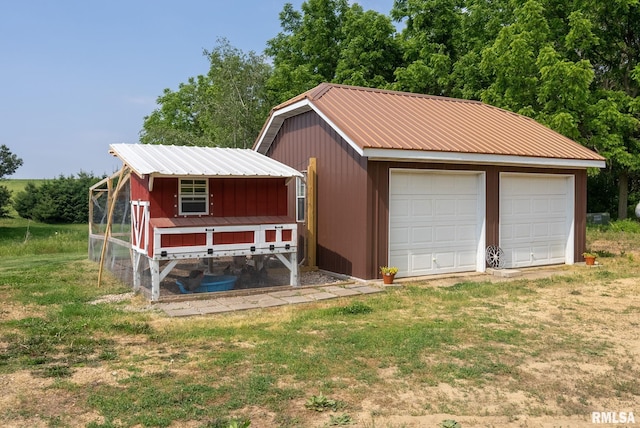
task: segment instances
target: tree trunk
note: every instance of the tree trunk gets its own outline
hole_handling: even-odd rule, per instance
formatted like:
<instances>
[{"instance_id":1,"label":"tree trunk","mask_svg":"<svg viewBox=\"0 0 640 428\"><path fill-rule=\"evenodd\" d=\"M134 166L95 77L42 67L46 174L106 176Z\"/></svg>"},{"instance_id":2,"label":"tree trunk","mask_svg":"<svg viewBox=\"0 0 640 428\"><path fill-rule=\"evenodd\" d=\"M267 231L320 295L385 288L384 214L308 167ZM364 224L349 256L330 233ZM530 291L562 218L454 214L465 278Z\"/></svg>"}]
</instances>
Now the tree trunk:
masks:
<instances>
[{"instance_id":1,"label":"tree trunk","mask_svg":"<svg viewBox=\"0 0 640 428\"><path fill-rule=\"evenodd\" d=\"M621 172L619 176L619 181L618 185L619 189L618 217L619 220L623 220L627 218L628 192L628 176L626 172Z\"/></svg>"}]
</instances>

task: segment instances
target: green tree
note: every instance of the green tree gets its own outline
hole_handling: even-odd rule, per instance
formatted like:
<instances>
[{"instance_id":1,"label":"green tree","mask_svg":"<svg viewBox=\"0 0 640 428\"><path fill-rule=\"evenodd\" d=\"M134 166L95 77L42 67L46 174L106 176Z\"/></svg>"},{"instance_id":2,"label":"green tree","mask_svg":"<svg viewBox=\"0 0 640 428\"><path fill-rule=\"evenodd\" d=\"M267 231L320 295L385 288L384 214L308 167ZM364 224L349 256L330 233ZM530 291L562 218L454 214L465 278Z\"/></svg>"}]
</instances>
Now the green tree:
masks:
<instances>
[{"instance_id":1,"label":"green tree","mask_svg":"<svg viewBox=\"0 0 640 428\"><path fill-rule=\"evenodd\" d=\"M394 74L397 67L402 64L402 53L399 40L394 37L396 30L389 17L372 10L365 11L358 4L354 4L346 11L343 30L344 39L342 44L333 82L352 85L370 87L385 87L394 81Z\"/></svg>"},{"instance_id":2,"label":"green tree","mask_svg":"<svg viewBox=\"0 0 640 428\"><path fill-rule=\"evenodd\" d=\"M39 189L33 182L28 182L23 190L19 192L15 195L13 205L19 216L26 219L35 219L34 215L34 211L38 203L39 197Z\"/></svg>"},{"instance_id":3,"label":"green tree","mask_svg":"<svg viewBox=\"0 0 640 428\"><path fill-rule=\"evenodd\" d=\"M4 145L0 145L0 180L5 179L7 175L12 175L23 164L23 160L11 152L8 146ZM0 217L6 217L9 213L9 208L11 205L11 200L12 192L4 185L0 185Z\"/></svg>"},{"instance_id":4,"label":"green tree","mask_svg":"<svg viewBox=\"0 0 640 428\"><path fill-rule=\"evenodd\" d=\"M251 147L272 105L266 99L265 83L271 72L270 66L263 57L251 52L246 54L230 45L226 39L220 39L213 50L203 52L211 64L207 74L189 78L187 82L180 84L176 92L166 89L156 102L161 106L145 118L140 138L141 142L151 144L164 144L231 147Z\"/></svg>"},{"instance_id":5,"label":"green tree","mask_svg":"<svg viewBox=\"0 0 640 428\"><path fill-rule=\"evenodd\" d=\"M392 17L398 21L405 20L405 26L401 37L406 65L397 69L395 87L400 90L438 95L449 95L452 83L451 74L454 63L458 60L461 36L461 10L464 3L460 0L397 0L391 12Z\"/></svg>"},{"instance_id":6,"label":"green tree","mask_svg":"<svg viewBox=\"0 0 640 428\"><path fill-rule=\"evenodd\" d=\"M323 82L329 82L374 87L385 87L393 82L395 69L401 64L402 54L399 42L395 36L396 31L389 17L372 10L364 11L362 7L356 3L350 6L346 0L308 0L302 4L301 11L295 10L291 4L287 3L280 14L281 32L267 42L266 54L273 58L274 70L268 82L271 98L277 104L293 97Z\"/></svg>"},{"instance_id":7,"label":"green tree","mask_svg":"<svg viewBox=\"0 0 640 428\"><path fill-rule=\"evenodd\" d=\"M590 121L585 133L591 145L609 160L609 172L616 177L618 188L618 218L625 219L629 208L629 193L635 190L629 186L637 181L640 172L640 3L636 0L621 0L610 2L602 2L595 0L584 0L583 16L591 22L590 28L594 44L583 54L591 59L595 73L594 96L589 113Z\"/></svg>"},{"instance_id":8,"label":"green tree","mask_svg":"<svg viewBox=\"0 0 640 428\"><path fill-rule=\"evenodd\" d=\"M602 173L615 175L618 188L618 207L610 207L621 220L627 217L629 183L640 171L640 101L638 94L640 79L638 60L640 53L640 15L638 2L589 2L585 3L529 0L516 9L514 22L503 27L493 44L483 51L481 66L492 82L482 93L482 100L488 103L527 115L599 152L608 159L608 169ZM611 180L599 180L604 184Z\"/></svg>"},{"instance_id":9,"label":"green tree","mask_svg":"<svg viewBox=\"0 0 640 428\"><path fill-rule=\"evenodd\" d=\"M46 181L39 186L28 183L24 190L16 194L16 209L21 217L35 220L40 222L57 224L88 223L88 206L87 197L90 187L102 179L81 171L77 176L60 176L55 179Z\"/></svg>"}]
</instances>

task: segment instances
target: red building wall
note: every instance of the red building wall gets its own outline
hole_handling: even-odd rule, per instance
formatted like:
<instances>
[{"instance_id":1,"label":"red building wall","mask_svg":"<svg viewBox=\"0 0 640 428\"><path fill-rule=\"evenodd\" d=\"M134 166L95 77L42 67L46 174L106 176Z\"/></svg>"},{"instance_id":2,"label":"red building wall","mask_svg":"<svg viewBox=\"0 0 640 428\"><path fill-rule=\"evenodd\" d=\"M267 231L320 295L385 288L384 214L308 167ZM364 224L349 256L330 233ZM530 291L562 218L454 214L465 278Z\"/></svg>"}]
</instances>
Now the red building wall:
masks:
<instances>
[{"instance_id":1,"label":"red building wall","mask_svg":"<svg viewBox=\"0 0 640 428\"><path fill-rule=\"evenodd\" d=\"M286 179L282 178L209 178L209 217L243 217L266 216L287 216L287 190ZM150 201L150 218L190 217L179 215L178 202L178 177L154 178L153 190L149 191L149 177L142 178L132 173L131 184L131 200ZM194 217L204 217L198 215Z\"/></svg>"}]
</instances>

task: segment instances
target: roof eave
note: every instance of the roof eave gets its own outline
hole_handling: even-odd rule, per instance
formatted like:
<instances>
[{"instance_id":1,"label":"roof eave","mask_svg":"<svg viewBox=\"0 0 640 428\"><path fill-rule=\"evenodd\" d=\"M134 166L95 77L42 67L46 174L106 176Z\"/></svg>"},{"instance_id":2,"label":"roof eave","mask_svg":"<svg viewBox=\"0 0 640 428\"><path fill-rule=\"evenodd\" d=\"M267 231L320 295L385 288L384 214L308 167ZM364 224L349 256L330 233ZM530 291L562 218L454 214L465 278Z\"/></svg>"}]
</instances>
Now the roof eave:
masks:
<instances>
[{"instance_id":1,"label":"roof eave","mask_svg":"<svg viewBox=\"0 0 640 428\"><path fill-rule=\"evenodd\" d=\"M485 165L523 166L528 167L559 168L579 169L594 168L606 168L605 160L591 159L574 159L533 157L510 155L448 152L441 152L391 149L364 148L364 154L370 161L401 161L476 164Z\"/></svg>"}]
</instances>

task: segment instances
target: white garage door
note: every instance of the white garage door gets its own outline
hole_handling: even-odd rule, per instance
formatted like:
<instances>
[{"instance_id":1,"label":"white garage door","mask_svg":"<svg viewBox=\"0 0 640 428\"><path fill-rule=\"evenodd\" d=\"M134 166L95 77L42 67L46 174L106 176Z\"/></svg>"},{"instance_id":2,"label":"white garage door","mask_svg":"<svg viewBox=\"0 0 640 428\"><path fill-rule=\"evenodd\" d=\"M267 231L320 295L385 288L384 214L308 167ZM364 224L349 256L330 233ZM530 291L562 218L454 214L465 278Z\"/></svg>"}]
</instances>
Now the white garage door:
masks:
<instances>
[{"instance_id":1,"label":"white garage door","mask_svg":"<svg viewBox=\"0 0 640 428\"><path fill-rule=\"evenodd\" d=\"M521 267L568 263L573 263L574 182L572 177L546 174L501 174L500 183L500 245L504 252L506 267Z\"/></svg>"},{"instance_id":2,"label":"white garage door","mask_svg":"<svg viewBox=\"0 0 640 428\"><path fill-rule=\"evenodd\" d=\"M391 170L390 177L389 236L389 264L399 268L398 276L416 276L443 273L483 270L482 258L484 241L484 175L478 173L411 170Z\"/></svg>"}]
</instances>

